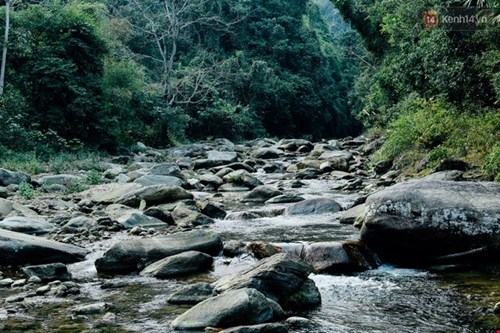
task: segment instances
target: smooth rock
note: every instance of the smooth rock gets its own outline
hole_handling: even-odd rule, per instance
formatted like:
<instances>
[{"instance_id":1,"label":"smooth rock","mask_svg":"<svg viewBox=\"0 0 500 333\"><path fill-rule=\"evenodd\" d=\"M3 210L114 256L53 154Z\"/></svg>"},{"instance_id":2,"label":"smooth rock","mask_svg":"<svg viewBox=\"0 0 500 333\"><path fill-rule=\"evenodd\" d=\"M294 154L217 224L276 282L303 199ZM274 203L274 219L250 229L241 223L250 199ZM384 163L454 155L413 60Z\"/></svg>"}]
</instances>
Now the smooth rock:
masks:
<instances>
[{"instance_id":1,"label":"smooth rock","mask_svg":"<svg viewBox=\"0 0 500 333\"><path fill-rule=\"evenodd\" d=\"M224 328L242 325L247 325L258 324L280 319L284 316L283 310L277 303L267 298L261 293L254 289L245 288L243 289L229 291L221 295L210 298L196 305L186 312L175 319L172 323L173 328L179 330L202 330L207 327L217 327Z\"/></svg>"},{"instance_id":2,"label":"smooth rock","mask_svg":"<svg viewBox=\"0 0 500 333\"><path fill-rule=\"evenodd\" d=\"M168 227L166 223L156 218L149 216L145 215L142 211L136 209L132 209L124 205L117 204L113 204L106 207L105 211L108 216L119 223L127 229L131 229L137 226L144 228L161 228Z\"/></svg>"},{"instance_id":3,"label":"smooth rock","mask_svg":"<svg viewBox=\"0 0 500 333\"><path fill-rule=\"evenodd\" d=\"M253 154L254 158L265 159L274 159L278 158L284 154L282 150L274 148L261 148L256 150Z\"/></svg>"},{"instance_id":4,"label":"smooth rock","mask_svg":"<svg viewBox=\"0 0 500 333\"><path fill-rule=\"evenodd\" d=\"M282 194L283 193L276 188L268 185L263 185L255 187L252 191L243 196L242 201L243 202L250 202L261 203L266 201L274 197L278 196Z\"/></svg>"},{"instance_id":5,"label":"smooth rock","mask_svg":"<svg viewBox=\"0 0 500 333\"><path fill-rule=\"evenodd\" d=\"M88 251L82 248L50 240L43 238L5 230L0 230L0 266L12 265L17 266L27 264L42 264L58 262L65 263L71 263L83 260Z\"/></svg>"},{"instance_id":6,"label":"smooth rock","mask_svg":"<svg viewBox=\"0 0 500 333\"><path fill-rule=\"evenodd\" d=\"M443 256L456 255L448 259L464 259L459 254L480 249L485 251L478 257L474 255L472 261L477 263L482 259L489 260L490 256L497 257L500 253L499 245L500 235L500 184L484 182L480 183L468 182L438 181L418 180L398 184L385 189L368 197L366 203L367 207L360 238L384 260L410 265L429 262Z\"/></svg>"},{"instance_id":7,"label":"smooth rock","mask_svg":"<svg viewBox=\"0 0 500 333\"><path fill-rule=\"evenodd\" d=\"M201 231L192 231L177 233L165 236L147 239L137 239L120 241L114 245L106 252L102 258L98 259L95 263L98 272L104 274L122 274L139 271L149 264L162 259L166 257L188 251L198 251L212 255L217 255L222 251L223 245L219 236L212 233Z\"/></svg>"},{"instance_id":8,"label":"smooth rock","mask_svg":"<svg viewBox=\"0 0 500 333\"><path fill-rule=\"evenodd\" d=\"M24 182L28 183L32 181L31 180L30 176L24 173L20 172L11 171L6 169L0 168L0 186L18 185Z\"/></svg>"},{"instance_id":9,"label":"smooth rock","mask_svg":"<svg viewBox=\"0 0 500 333\"><path fill-rule=\"evenodd\" d=\"M139 207L141 201L144 200L149 205L161 204L166 203L173 202L186 199L193 199L193 195L182 188L177 186L153 185L136 190L128 193L124 195L115 202L121 204L133 207Z\"/></svg>"},{"instance_id":10,"label":"smooth rock","mask_svg":"<svg viewBox=\"0 0 500 333\"><path fill-rule=\"evenodd\" d=\"M134 182L146 187L149 186L157 185L174 186L183 186L185 185L185 181L179 178L171 176L155 175L144 175L134 180Z\"/></svg>"},{"instance_id":11,"label":"smooth rock","mask_svg":"<svg viewBox=\"0 0 500 333\"><path fill-rule=\"evenodd\" d=\"M176 207L172 213L172 216L174 220L176 225L184 227L199 226L204 225L213 224L215 221L209 217L199 212L182 205Z\"/></svg>"},{"instance_id":12,"label":"smooth rock","mask_svg":"<svg viewBox=\"0 0 500 333\"><path fill-rule=\"evenodd\" d=\"M176 255L170 256L149 265L141 271L140 275L145 276L152 276L161 279L165 279L174 277L190 275L195 273L199 273L207 270L212 267L213 259L211 256L201 252L195 251L188 251Z\"/></svg>"},{"instance_id":13,"label":"smooth rock","mask_svg":"<svg viewBox=\"0 0 500 333\"><path fill-rule=\"evenodd\" d=\"M208 283L197 283L192 285L188 285L171 295L168 299L168 303L172 304L181 305L194 305L214 296L214 289L212 285Z\"/></svg>"},{"instance_id":14,"label":"smooth rock","mask_svg":"<svg viewBox=\"0 0 500 333\"><path fill-rule=\"evenodd\" d=\"M39 183L43 186L59 185L66 186L70 186L74 185L82 180L81 177L69 174L61 174L57 175L52 175L44 176L38 179L38 183Z\"/></svg>"},{"instance_id":15,"label":"smooth rock","mask_svg":"<svg viewBox=\"0 0 500 333\"><path fill-rule=\"evenodd\" d=\"M340 224L347 224L352 225L355 223L356 219L361 218L365 215L366 206L363 204L352 207L344 212L343 212L339 220Z\"/></svg>"},{"instance_id":16,"label":"smooth rock","mask_svg":"<svg viewBox=\"0 0 500 333\"><path fill-rule=\"evenodd\" d=\"M41 218L16 216L6 218L0 222L0 228L8 230L27 234L32 235L43 235L52 232L55 228L52 224Z\"/></svg>"},{"instance_id":17,"label":"smooth rock","mask_svg":"<svg viewBox=\"0 0 500 333\"><path fill-rule=\"evenodd\" d=\"M219 332L221 333L286 333L289 331L285 325L277 323L270 323L268 324L264 324L248 326L243 326L235 327L227 329Z\"/></svg>"},{"instance_id":18,"label":"smooth rock","mask_svg":"<svg viewBox=\"0 0 500 333\"><path fill-rule=\"evenodd\" d=\"M335 200L324 198L313 199L305 200L289 206L286 210L286 215L311 215L316 214L335 213L342 210L342 208Z\"/></svg>"},{"instance_id":19,"label":"smooth rock","mask_svg":"<svg viewBox=\"0 0 500 333\"><path fill-rule=\"evenodd\" d=\"M300 202L306 200L302 197L297 195L291 194L283 194L273 197L265 202L267 203L265 204L276 204L289 203L293 203Z\"/></svg>"},{"instance_id":20,"label":"smooth rock","mask_svg":"<svg viewBox=\"0 0 500 333\"><path fill-rule=\"evenodd\" d=\"M30 278L35 276L41 279L42 282L46 282L58 280L61 281L66 281L71 280L72 277L67 268L67 266L61 263L53 263L55 264L50 264L31 266L27 266L22 269L23 273Z\"/></svg>"},{"instance_id":21,"label":"smooth rock","mask_svg":"<svg viewBox=\"0 0 500 333\"><path fill-rule=\"evenodd\" d=\"M253 176L245 170L236 170L224 176L223 179L225 182L240 186L247 187L251 189L252 189L258 186L263 185L263 183L255 177Z\"/></svg>"}]
</instances>

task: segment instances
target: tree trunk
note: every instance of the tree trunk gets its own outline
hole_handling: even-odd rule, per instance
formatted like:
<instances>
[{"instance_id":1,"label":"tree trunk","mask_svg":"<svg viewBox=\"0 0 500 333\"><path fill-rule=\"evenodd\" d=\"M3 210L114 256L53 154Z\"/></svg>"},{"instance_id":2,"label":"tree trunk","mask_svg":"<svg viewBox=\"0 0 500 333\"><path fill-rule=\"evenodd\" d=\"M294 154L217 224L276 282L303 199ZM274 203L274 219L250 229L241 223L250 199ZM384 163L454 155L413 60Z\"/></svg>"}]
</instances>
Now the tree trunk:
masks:
<instances>
[{"instance_id":1,"label":"tree trunk","mask_svg":"<svg viewBox=\"0 0 500 333\"><path fill-rule=\"evenodd\" d=\"M10 0L6 0L5 3L6 4L5 11L5 30L3 47L1 67L0 74L0 96L2 96L4 92L5 80L5 72L7 56L8 44L9 33L10 23Z\"/></svg>"}]
</instances>

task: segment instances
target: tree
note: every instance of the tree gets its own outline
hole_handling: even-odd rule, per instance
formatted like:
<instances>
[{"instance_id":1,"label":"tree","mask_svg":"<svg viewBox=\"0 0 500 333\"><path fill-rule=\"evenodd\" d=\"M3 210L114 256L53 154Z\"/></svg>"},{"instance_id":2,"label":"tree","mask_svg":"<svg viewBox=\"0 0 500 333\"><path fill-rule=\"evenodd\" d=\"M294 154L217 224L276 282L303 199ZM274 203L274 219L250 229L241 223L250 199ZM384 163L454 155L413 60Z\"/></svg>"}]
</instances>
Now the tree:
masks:
<instances>
[{"instance_id":1,"label":"tree","mask_svg":"<svg viewBox=\"0 0 500 333\"><path fill-rule=\"evenodd\" d=\"M11 0L5 0L5 18L4 37L2 55L0 74L0 96L2 96L4 92L5 80L5 72L7 57L8 45L10 25L10 14Z\"/></svg>"}]
</instances>

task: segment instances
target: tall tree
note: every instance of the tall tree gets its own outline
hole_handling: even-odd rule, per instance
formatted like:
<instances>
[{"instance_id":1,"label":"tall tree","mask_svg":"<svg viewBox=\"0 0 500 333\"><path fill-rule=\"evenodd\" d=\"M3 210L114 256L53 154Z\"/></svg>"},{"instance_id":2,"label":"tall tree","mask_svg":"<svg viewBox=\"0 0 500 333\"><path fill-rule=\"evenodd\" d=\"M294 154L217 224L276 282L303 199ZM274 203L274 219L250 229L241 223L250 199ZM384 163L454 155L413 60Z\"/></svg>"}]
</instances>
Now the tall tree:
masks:
<instances>
[{"instance_id":1,"label":"tall tree","mask_svg":"<svg viewBox=\"0 0 500 333\"><path fill-rule=\"evenodd\" d=\"M8 45L10 25L10 16L11 4L11 0L5 0L5 18L4 37L2 55L2 59L0 73L0 96L2 96L4 91L5 81L5 73L7 57Z\"/></svg>"}]
</instances>

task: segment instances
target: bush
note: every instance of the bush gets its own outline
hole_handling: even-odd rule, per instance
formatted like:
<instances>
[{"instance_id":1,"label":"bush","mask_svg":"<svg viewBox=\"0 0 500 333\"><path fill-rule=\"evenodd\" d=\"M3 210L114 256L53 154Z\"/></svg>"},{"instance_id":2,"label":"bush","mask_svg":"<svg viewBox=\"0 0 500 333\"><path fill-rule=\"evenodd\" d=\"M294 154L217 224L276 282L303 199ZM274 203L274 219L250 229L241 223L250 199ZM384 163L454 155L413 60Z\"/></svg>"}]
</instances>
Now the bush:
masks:
<instances>
[{"instance_id":1,"label":"bush","mask_svg":"<svg viewBox=\"0 0 500 333\"><path fill-rule=\"evenodd\" d=\"M498 143L493 149L491 153L487 156L485 164L483 168L486 175L498 182L500 182L500 146Z\"/></svg>"},{"instance_id":2,"label":"bush","mask_svg":"<svg viewBox=\"0 0 500 333\"><path fill-rule=\"evenodd\" d=\"M452 158L462 159L475 166L481 166L488 160L488 166L483 170L492 177L496 175L495 145L500 138L500 114L496 110L480 109L478 114L470 112L459 112L451 105L441 100L431 100L415 97L410 100L406 100L398 105L400 116L389 125L387 132L387 140L375 157L376 160L398 158L402 167L410 167L420 159L425 158L429 161L428 168L431 168L443 159Z\"/></svg>"}]
</instances>

